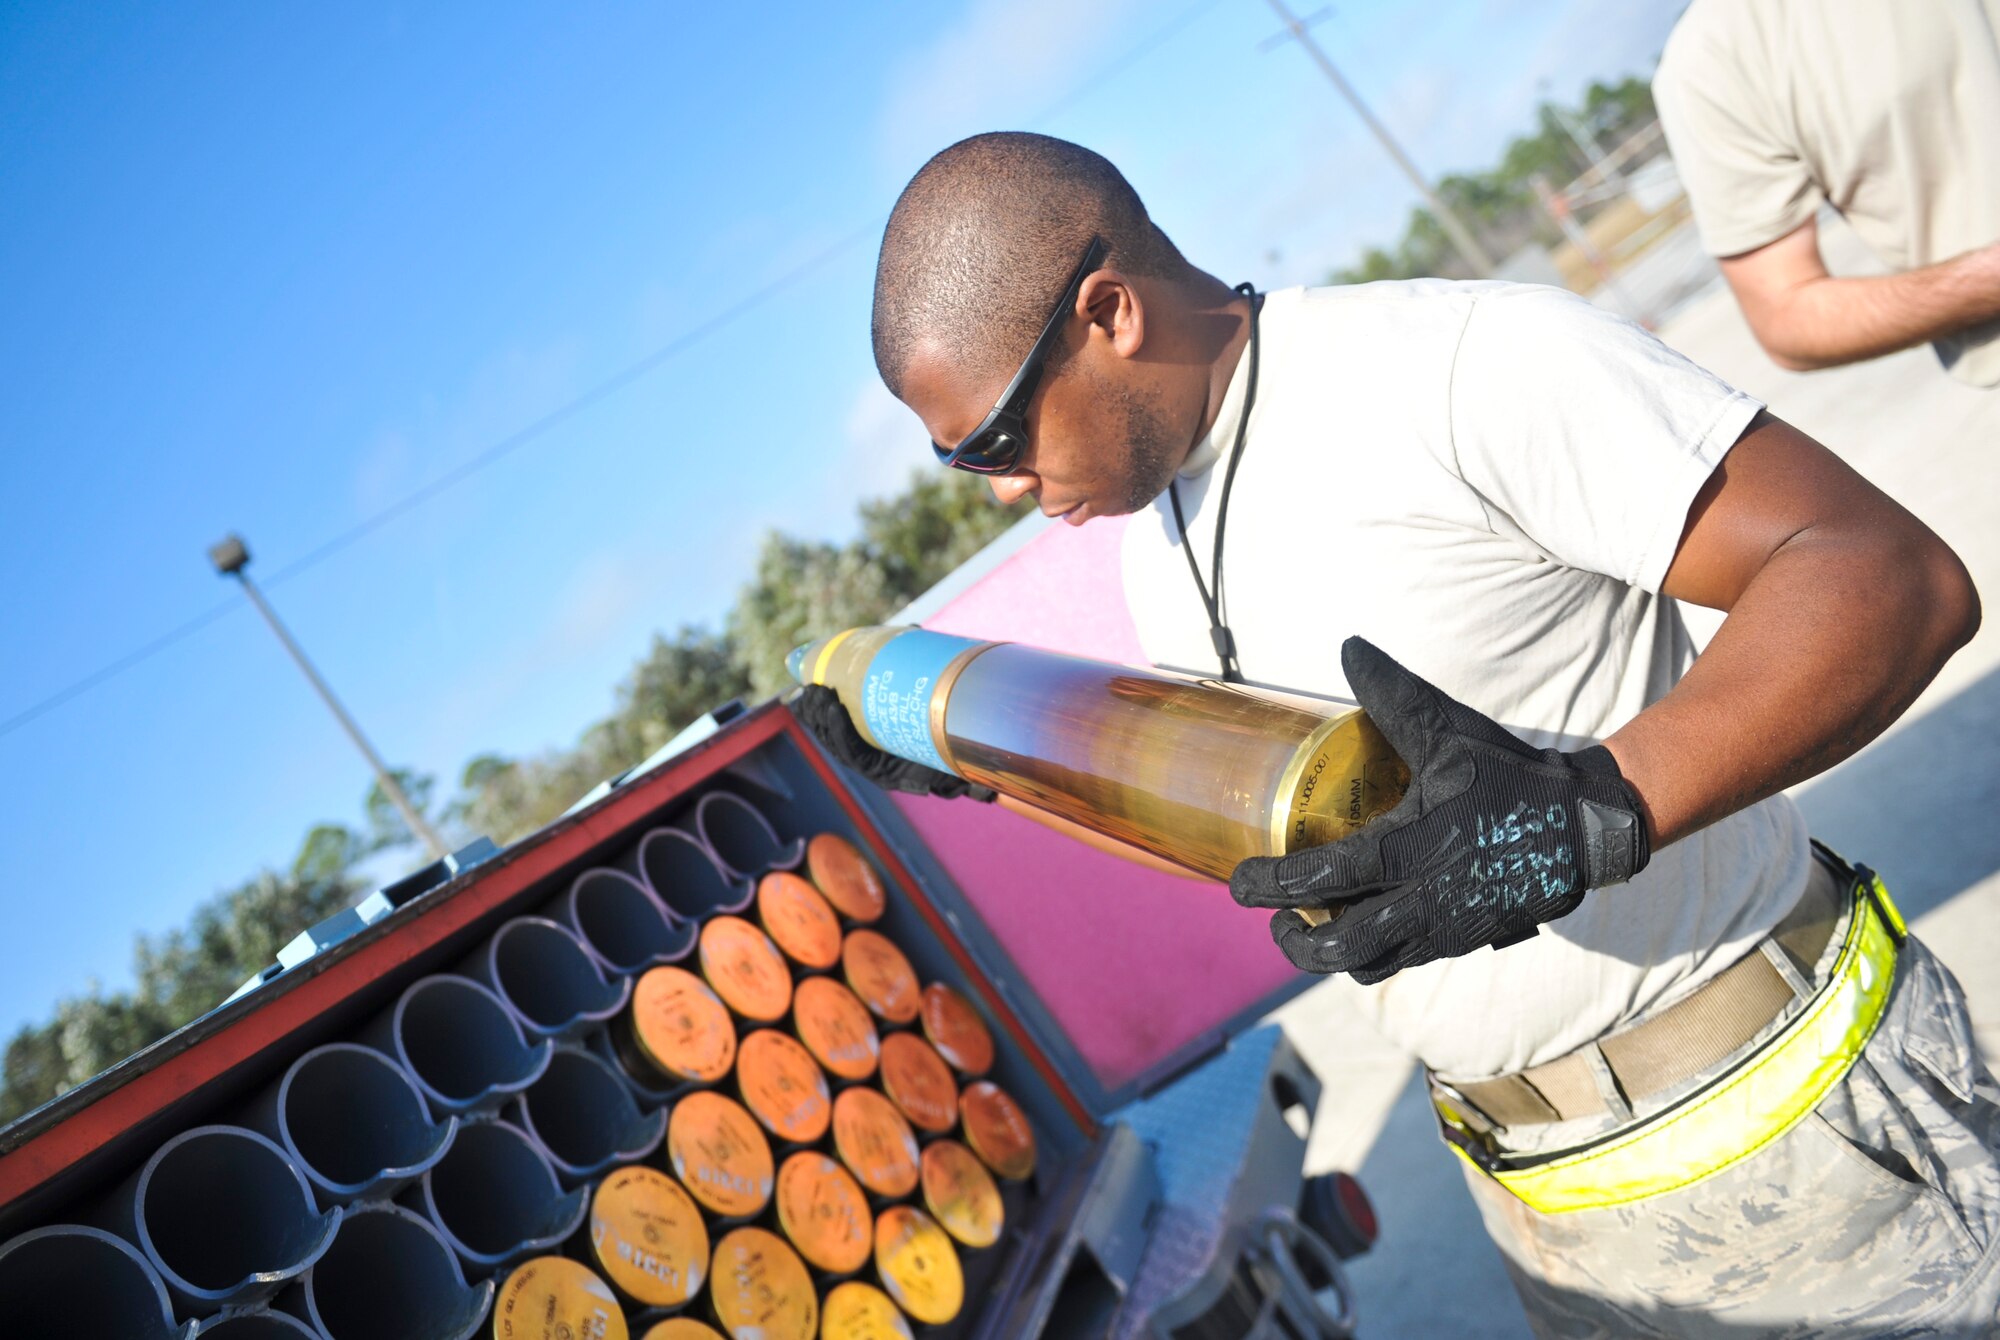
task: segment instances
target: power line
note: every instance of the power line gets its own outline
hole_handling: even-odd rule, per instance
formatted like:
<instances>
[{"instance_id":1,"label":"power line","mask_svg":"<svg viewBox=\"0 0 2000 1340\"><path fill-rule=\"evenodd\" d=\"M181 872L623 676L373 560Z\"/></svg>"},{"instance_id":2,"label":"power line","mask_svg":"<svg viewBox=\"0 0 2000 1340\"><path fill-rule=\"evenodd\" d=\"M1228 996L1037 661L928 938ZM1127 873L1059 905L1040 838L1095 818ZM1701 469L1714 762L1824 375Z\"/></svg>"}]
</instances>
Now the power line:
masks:
<instances>
[{"instance_id":1,"label":"power line","mask_svg":"<svg viewBox=\"0 0 2000 1340\"><path fill-rule=\"evenodd\" d=\"M270 574L263 585L277 586L301 574L619 392L802 280L880 231L887 216L879 216L650 353L434 479L333 536ZM234 600L218 603L131 651L0 721L1 738L184 640L238 608ZM1069 93L1047 107L1027 124L1041 126L1168 40L1221 0L1199 0L1139 43L1097 69Z\"/></svg>"}]
</instances>

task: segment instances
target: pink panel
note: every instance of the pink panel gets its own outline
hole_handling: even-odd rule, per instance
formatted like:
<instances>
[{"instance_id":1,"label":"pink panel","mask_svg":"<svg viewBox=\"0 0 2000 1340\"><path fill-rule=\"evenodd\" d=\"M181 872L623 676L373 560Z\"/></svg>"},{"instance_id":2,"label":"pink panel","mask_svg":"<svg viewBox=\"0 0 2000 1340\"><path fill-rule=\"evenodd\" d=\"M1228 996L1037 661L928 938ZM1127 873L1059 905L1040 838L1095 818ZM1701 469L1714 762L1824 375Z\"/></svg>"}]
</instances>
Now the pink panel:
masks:
<instances>
[{"instance_id":1,"label":"pink panel","mask_svg":"<svg viewBox=\"0 0 2000 1340\"><path fill-rule=\"evenodd\" d=\"M1162 875L1100 852L996 807L897 796L898 802L1107 1089L1136 1078L1290 983L1296 975L1268 938L1268 914L1237 907L1222 886ZM1122 595L1118 543L1125 519L1110 518L1048 529L926 622L929 628L966 636L1015 641L1122 663L1146 663Z\"/></svg>"}]
</instances>

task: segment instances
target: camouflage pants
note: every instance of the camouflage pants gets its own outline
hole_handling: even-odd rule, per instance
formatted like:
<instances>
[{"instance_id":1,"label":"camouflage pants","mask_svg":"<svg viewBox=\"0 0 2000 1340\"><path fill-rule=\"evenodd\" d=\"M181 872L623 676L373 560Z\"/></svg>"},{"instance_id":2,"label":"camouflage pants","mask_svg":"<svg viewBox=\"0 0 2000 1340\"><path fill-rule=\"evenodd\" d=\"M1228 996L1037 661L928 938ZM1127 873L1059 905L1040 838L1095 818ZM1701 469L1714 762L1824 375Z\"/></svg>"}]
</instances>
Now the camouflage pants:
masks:
<instances>
[{"instance_id":1,"label":"camouflage pants","mask_svg":"<svg viewBox=\"0 0 2000 1340\"><path fill-rule=\"evenodd\" d=\"M1748 1160L1691 1186L1624 1206L1549 1215L1532 1210L1486 1176L1467 1170L1471 1191L1541 1340L1623 1337L2000 1337L2000 1087L1975 1050L1963 993L1950 972L1914 937L1902 947L1888 1010L1859 1062L1803 1122Z\"/></svg>"}]
</instances>

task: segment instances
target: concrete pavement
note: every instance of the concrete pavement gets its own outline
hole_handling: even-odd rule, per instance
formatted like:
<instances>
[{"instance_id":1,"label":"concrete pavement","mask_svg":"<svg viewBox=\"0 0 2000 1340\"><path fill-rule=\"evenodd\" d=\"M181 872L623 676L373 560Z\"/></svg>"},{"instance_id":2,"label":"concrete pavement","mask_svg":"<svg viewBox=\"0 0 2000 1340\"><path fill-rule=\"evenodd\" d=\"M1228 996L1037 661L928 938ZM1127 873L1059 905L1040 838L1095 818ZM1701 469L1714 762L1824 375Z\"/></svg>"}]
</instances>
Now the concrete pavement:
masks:
<instances>
[{"instance_id":1,"label":"concrete pavement","mask_svg":"<svg viewBox=\"0 0 2000 1340\"><path fill-rule=\"evenodd\" d=\"M1921 935L1958 974L1970 997L1978 1039L1990 1062L2000 1057L2000 764L2000 439L2000 389L1980 392L1949 379L1926 348L1859 366L1806 375L1780 371L1760 350L1720 280L1679 308L1659 332L1668 344L1768 403L1774 413L1814 435L1935 529L1963 558L1989 602L1985 626L1898 724L1862 753L1794 791L1814 831L1848 856L1879 868ZM1376 1251L1352 1267L1365 1336L1451 1335L1459 1340L1519 1340L1530 1335L1495 1250L1485 1238L1454 1159L1438 1144L1412 1063L1332 993L1315 988L1275 1015L1327 1081L1308 1151L1309 1170L1356 1169L1377 1205L1384 1230ZM1870 263L1851 234L1838 224L1824 230L1834 273L1865 273Z\"/></svg>"}]
</instances>

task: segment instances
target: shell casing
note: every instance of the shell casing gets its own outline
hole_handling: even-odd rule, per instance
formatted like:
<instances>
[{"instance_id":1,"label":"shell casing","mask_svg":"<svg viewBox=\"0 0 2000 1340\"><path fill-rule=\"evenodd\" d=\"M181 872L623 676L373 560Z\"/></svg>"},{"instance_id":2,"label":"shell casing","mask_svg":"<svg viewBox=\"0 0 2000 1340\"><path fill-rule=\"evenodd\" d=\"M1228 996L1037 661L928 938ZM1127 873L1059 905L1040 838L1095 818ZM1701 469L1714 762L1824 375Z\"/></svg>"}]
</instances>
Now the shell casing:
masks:
<instances>
[{"instance_id":1,"label":"shell casing","mask_svg":"<svg viewBox=\"0 0 2000 1340\"><path fill-rule=\"evenodd\" d=\"M886 912L887 898L885 885L874 867L853 843L838 834L823 833L810 840L806 853L807 871L812 882L840 914L857 923L868 924L877 920Z\"/></svg>"},{"instance_id":2,"label":"shell casing","mask_svg":"<svg viewBox=\"0 0 2000 1340\"><path fill-rule=\"evenodd\" d=\"M892 1024L906 1024L917 1018L921 995L917 977L907 958L894 942L873 930L857 929L848 933L842 947L842 971L850 988L875 1015Z\"/></svg>"},{"instance_id":3,"label":"shell casing","mask_svg":"<svg viewBox=\"0 0 2000 1340\"><path fill-rule=\"evenodd\" d=\"M718 916L709 920L701 930L698 952L703 976L729 1008L746 1019L767 1024L781 1019L790 1008L793 981L782 955L762 929L738 916Z\"/></svg>"},{"instance_id":4,"label":"shell casing","mask_svg":"<svg viewBox=\"0 0 2000 1340\"><path fill-rule=\"evenodd\" d=\"M1024 1180L1033 1174L1036 1160L1035 1136L1025 1113L1011 1096L990 1081L981 1080L968 1085L960 1094L960 1112L967 1146L997 1175L1008 1180Z\"/></svg>"},{"instance_id":5,"label":"shell casing","mask_svg":"<svg viewBox=\"0 0 2000 1340\"><path fill-rule=\"evenodd\" d=\"M640 1340L726 1340L721 1334L712 1327L696 1319L687 1317L674 1317L660 1322L646 1331Z\"/></svg>"},{"instance_id":6,"label":"shell casing","mask_svg":"<svg viewBox=\"0 0 2000 1340\"><path fill-rule=\"evenodd\" d=\"M872 1251L872 1218L865 1192L850 1172L837 1161L817 1151L807 1150L792 1154L778 1170L774 1195L775 1211L781 1230L809 1265L833 1275L848 1275L866 1265Z\"/></svg>"},{"instance_id":7,"label":"shell casing","mask_svg":"<svg viewBox=\"0 0 2000 1340\"><path fill-rule=\"evenodd\" d=\"M839 962L843 933L838 917L829 903L807 879L787 871L772 871L760 880L757 893L758 915L767 934L785 955L802 967L816 971L829 969Z\"/></svg>"},{"instance_id":8,"label":"shell casing","mask_svg":"<svg viewBox=\"0 0 2000 1340\"><path fill-rule=\"evenodd\" d=\"M698 1292L707 1278L710 1248L707 1230L697 1204L681 1184L651 1166L631 1166L613 1170L603 1178L593 1195L589 1223L589 1246L597 1268L620 1293L647 1307L676 1307L686 1302Z\"/></svg>"},{"instance_id":9,"label":"shell casing","mask_svg":"<svg viewBox=\"0 0 2000 1340\"><path fill-rule=\"evenodd\" d=\"M822 1304L823 1315L821 1340L912 1340L912 1329L891 1298L875 1286L859 1281L848 1281L837 1286L828 1293Z\"/></svg>"},{"instance_id":10,"label":"shell casing","mask_svg":"<svg viewBox=\"0 0 2000 1340\"><path fill-rule=\"evenodd\" d=\"M894 1033L882 1039L880 1064L882 1089L915 1128L934 1134L949 1132L958 1122L958 1099L956 1082L949 1066L930 1044L911 1032Z\"/></svg>"},{"instance_id":11,"label":"shell casing","mask_svg":"<svg viewBox=\"0 0 2000 1340\"><path fill-rule=\"evenodd\" d=\"M921 1175L917 1139L902 1114L888 1098L872 1088L856 1087L844 1091L834 1099L832 1127L836 1153L865 1188L890 1200L907 1195L916 1189Z\"/></svg>"},{"instance_id":12,"label":"shell casing","mask_svg":"<svg viewBox=\"0 0 2000 1340\"><path fill-rule=\"evenodd\" d=\"M920 1322L938 1326L954 1319L964 1306L964 1279L957 1253L949 1236L926 1213L911 1206L899 1205L887 1208L877 1217L875 1231L875 1263L885 1291L903 1312Z\"/></svg>"},{"instance_id":13,"label":"shell casing","mask_svg":"<svg viewBox=\"0 0 2000 1340\"><path fill-rule=\"evenodd\" d=\"M818 1327L818 1302L810 1275L802 1259L775 1234L759 1227L742 1227L725 1234L714 1250L710 1298L711 1309L726 1334L740 1340L813 1340Z\"/></svg>"},{"instance_id":14,"label":"shell casing","mask_svg":"<svg viewBox=\"0 0 2000 1340\"><path fill-rule=\"evenodd\" d=\"M841 1080L864 1081L874 1074L879 1063L880 1041L872 1014L850 988L830 978L818 977L801 980L795 989L792 1022L796 1034L825 1070Z\"/></svg>"},{"instance_id":15,"label":"shell casing","mask_svg":"<svg viewBox=\"0 0 2000 1340\"><path fill-rule=\"evenodd\" d=\"M827 1079L807 1048L788 1034L768 1027L747 1034L739 1045L737 1081L744 1104L770 1134L782 1140L802 1144L819 1140L830 1123L831 1099Z\"/></svg>"},{"instance_id":16,"label":"shell casing","mask_svg":"<svg viewBox=\"0 0 2000 1340\"><path fill-rule=\"evenodd\" d=\"M933 982L923 988L919 1017L925 1037L952 1068L969 1077L981 1076L991 1069L995 1058L995 1041L972 1001L942 982Z\"/></svg>"},{"instance_id":17,"label":"shell casing","mask_svg":"<svg viewBox=\"0 0 2000 1340\"><path fill-rule=\"evenodd\" d=\"M494 1297L492 1331L495 1340L629 1340L623 1311L608 1285L583 1264L565 1257L547 1256L530 1259L511 1272Z\"/></svg>"},{"instance_id":18,"label":"shell casing","mask_svg":"<svg viewBox=\"0 0 2000 1340\"><path fill-rule=\"evenodd\" d=\"M927 1210L953 1238L970 1248L986 1248L998 1241L1005 1222L1005 1207L998 1187L986 1166L964 1144L948 1139L935 1141L922 1151L921 1173L923 1197Z\"/></svg>"},{"instance_id":19,"label":"shell casing","mask_svg":"<svg viewBox=\"0 0 2000 1340\"><path fill-rule=\"evenodd\" d=\"M705 1084L720 1081L734 1065L737 1045L736 1028L726 1005L702 978L679 967L665 966L650 969L635 982L627 1026L630 1038L646 1065L669 1079Z\"/></svg>"},{"instance_id":20,"label":"shell casing","mask_svg":"<svg viewBox=\"0 0 2000 1340\"><path fill-rule=\"evenodd\" d=\"M774 1173L773 1157L764 1133L753 1116L735 1100L714 1091L699 1091L682 1098L671 1110L667 1139L668 1158L675 1174L697 1202L716 1215L730 1219L744 1218L760 1212L770 1199Z\"/></svg>"}]
</instances>

